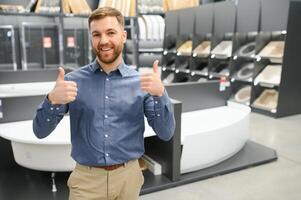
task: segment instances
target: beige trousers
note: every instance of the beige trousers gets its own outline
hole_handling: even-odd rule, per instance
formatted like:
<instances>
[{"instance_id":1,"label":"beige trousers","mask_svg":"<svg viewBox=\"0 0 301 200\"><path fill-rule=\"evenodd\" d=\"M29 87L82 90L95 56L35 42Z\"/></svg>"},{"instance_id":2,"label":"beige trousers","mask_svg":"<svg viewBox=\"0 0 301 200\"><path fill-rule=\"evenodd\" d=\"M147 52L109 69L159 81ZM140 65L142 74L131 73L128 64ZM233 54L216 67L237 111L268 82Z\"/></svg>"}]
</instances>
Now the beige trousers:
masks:
<instances>
[{"instance_id":1,"label":"beige trousers","mask_svg":"<svg viewBox=\"0 0 301 200\"><path fill-rule=\"evenodd\" d=\"M144 178L138 162L138 160L132 160L127 163L123 166L111 171L107 171L103 169L85 166L77 164L75 168L71 174L68 180L67 184L69 188L69 200L138 200L140 190L144 182Z\"/></svg>"}]
</instances>

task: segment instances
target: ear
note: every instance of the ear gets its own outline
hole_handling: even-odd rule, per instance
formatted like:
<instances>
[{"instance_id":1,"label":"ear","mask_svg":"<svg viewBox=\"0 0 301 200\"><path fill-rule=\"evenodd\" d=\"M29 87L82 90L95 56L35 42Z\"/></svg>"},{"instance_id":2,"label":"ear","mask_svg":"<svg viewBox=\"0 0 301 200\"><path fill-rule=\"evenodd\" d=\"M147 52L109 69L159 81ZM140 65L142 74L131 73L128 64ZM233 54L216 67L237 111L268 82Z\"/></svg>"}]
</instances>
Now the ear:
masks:
<instances>
[{"instance_id":1,"label":"ear","mask_svg":"<svg viewBox=\"0 0 301 200\"><path fill-rule=\"evenodd\" d=\"M124 30L123 33L123 43L126 43L127 37L127 31Z\"/></svg>"}]
</instances>

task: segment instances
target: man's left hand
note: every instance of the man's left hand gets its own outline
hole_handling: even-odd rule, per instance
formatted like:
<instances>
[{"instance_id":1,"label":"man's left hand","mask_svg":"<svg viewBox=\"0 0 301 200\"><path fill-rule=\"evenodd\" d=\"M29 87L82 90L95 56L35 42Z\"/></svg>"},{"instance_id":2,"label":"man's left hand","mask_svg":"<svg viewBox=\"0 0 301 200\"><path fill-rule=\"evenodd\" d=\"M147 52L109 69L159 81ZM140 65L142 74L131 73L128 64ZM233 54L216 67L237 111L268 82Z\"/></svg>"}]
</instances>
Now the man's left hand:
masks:
<instances>
[{"instance_id":1,"label":"man's left hand","mask_svg":"<svg viewBox=\"0 0 301 200\"><path fill-rule=\"evenodd\" d=\"M164 92L165 89L160 77L158 66L159 61L157 59L153 64L153 72L151 73L147 73L140 76L140 83L142 90L146 91L147 92L153 96L162 96Z\"/></svg>"}]
</instances>

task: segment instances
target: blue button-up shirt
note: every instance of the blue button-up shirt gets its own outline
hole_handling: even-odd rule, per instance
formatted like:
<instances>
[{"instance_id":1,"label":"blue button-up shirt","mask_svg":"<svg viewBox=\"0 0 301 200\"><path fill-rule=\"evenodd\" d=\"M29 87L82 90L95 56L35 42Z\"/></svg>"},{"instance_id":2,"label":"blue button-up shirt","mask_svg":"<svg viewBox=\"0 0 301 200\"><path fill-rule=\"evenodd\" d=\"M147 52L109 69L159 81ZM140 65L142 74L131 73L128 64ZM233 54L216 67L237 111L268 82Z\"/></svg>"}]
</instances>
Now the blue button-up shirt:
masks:
<instances>
[{"instance_id":1,"label":"blue button-up shirt","mask_svg":"<svg viewBox=\"0 0 301 200\"><path fill-rule=\"evenodd\" d=\"M175 123L172 106L165 90L163 97L152 96L144 91L140 88L140 82L139 73L135 70L124 64L119 65L117 70L113 71L108 74L104 72L96 61L90 64L70 73L65 76L65 80L77 82L78 91L76 100L68 104L60 105L51 105L47 98L41 103L37 110L36 116L33 122L33 128L35 135L39 138L43 138L47 136L52 132L63 117L69 110L71 129L71 136L72 150L71 155L75 161L83 165L94 166L99 166L110 165L124 162L141 157L144 152L144 116L146 116L148 122L158 137L164 140L168 140L172 137L175 127Z\"/></svg>"}]
</instances>

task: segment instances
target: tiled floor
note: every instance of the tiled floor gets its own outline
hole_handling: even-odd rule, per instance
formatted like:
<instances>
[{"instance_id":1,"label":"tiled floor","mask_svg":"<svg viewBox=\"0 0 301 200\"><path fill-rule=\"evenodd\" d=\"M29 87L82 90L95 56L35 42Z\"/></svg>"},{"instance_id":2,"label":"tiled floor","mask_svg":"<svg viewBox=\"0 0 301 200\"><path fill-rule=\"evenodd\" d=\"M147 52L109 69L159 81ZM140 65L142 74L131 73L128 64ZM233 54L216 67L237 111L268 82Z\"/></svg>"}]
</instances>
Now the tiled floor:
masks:
<instances>
[{"instance_id":1,"label":"tiled floor","mask_svg":"<svg viewBox=\"0 0 301 200\"><path fill-rule=\"evenodd\" d=\"M290 200L301 200L301 115L276 119L260 114L252 113L250 123L251 140L272 148L276 149L278 154L278 161L225 175L204 180L190 184L162 191L141 196L138 200L202 200Z\"/></svg>"}]
</instances>

